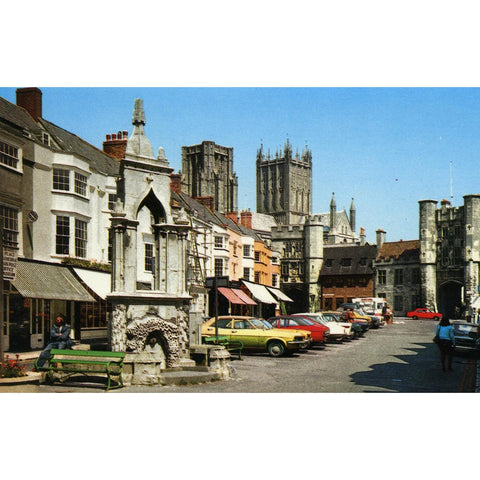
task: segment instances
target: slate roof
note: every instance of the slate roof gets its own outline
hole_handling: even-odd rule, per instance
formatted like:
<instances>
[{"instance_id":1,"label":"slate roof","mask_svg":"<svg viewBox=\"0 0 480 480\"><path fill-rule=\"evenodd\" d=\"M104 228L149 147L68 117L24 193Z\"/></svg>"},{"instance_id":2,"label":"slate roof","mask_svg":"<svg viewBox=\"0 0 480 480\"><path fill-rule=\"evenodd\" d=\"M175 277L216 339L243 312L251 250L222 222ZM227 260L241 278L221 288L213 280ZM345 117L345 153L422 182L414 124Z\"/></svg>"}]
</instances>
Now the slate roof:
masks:
<instances>
[{"instance_id":1,"label":"slate roof","mask_svg":"<svg viewBox=\"0 0 480 480\"><path fill-rule=\"evenodd\" d=\"M244 235L248 235L260 241L263 241L261 237L253 231L216 212L212 212L209 208L183 193L177 193L171 190L171 198L189 211L195 210L197 217L203 221L212 223L223 227L227 227Z\"/></svg>"},{"instance_id":2,"label":"slate roof","mask_svg":"<svg viewBox=\"0 0 480 480\"><path fill-rule=\"evenodd\" d=\"M69 132L58 126L44 119L39 119L39 121L44 128L50 135L57 146L59 151L70 153L80 156L88 162L93 169L103 174L114 176L119 173L120 162L117 159L113 158L94 146L74 134ZM52 149L56 149L53 145Z\"/></svg>"},{"instance_id":3,"label":"slate roof","mask_svg":"<svg viewBox=\"0 0 480 480\"><path fill-rule=\"evenodd\" d=\"M270 232L272 226L276 226L277 223L272 215L252 212L252 230L265 231Z\"/></svg>"},{"instance_id":4,"label":"slate roof","mask_svg":"<svg viewBox=\"0 0 480 480\"><path fill-rule=\"evenodd\" d=\"M14 104L1 97L0 98L0 118L2 122L7 123L14 127L24 130L36 136L40 135L41 130L37 124L25 109Z\"/></svg>"},{"instance_id":5,"label":"slate roof","mask_svg":"<svg viewBox=\"0 0 480 480\"><path fill-rule=\"evenodd\" d=\"M333 246L324 246L324 260L320 276L341 275L372 275L374 271L373 268L373 261L376 257L377 250L375 245L337 245ZM345 259L351 259L351 265L343 265Z\"/></svg>"},{"instance_id":6,"label":"slate roof","mask_svg":"<svg viewBox=\"0 0 480 480\"><path fill-rule=\"evenodd\" d=\"M420 247L420 240L415 240L403 241L401 240L397 242L386 242L382 244L380 251L376 258L376 261L387 261L392 259L396 260L411 261L419 261Z\"/></svg>"}]
</instances>

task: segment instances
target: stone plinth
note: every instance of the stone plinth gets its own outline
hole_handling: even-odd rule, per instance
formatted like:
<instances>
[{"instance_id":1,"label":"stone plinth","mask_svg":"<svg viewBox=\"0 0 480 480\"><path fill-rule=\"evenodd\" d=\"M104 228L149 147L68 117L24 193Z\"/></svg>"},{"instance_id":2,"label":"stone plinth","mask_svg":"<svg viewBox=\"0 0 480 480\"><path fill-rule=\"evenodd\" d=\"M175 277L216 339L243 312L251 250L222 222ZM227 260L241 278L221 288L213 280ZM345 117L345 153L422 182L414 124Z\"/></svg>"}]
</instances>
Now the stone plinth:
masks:
<instances>
[{"instance_id":1,"label":"stone plinth","mask_svg":"<svg viewBox=\"0 0 480 480\"><path fill-rule=\"evenodd\" d=\"M124 384L141 385L149 385L158 384L161 374L166 368L165 359L164 355L159 355L146 352L144 353L127 353L125 357L122 372L122 377Z\"/></svg>"}]
</instances>

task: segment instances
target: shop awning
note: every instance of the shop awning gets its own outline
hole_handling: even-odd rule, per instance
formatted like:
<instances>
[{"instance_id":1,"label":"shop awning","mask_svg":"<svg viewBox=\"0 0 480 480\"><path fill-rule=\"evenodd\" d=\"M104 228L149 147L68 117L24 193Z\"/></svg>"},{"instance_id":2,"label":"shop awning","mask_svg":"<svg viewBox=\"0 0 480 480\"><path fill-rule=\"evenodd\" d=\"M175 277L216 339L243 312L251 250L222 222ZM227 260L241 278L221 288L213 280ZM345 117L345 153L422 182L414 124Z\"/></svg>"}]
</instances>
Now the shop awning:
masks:
<instances>
[{"instance_id":1,"label":"shop awning","mask_svg":"<svg viewBox=\"0 0 480 480\"><path fill-rule=\"evenodd\" d=\"M74 276L72 272L66 267L61 265L37 263L18 260L15 280L11 282L23 297L30 298L38 298L56 300L67 300L91 302L95 302L95 300Z\"/></svg>"},{"instance_id":2,"label":"shop awning","mask_svg":"<svg viewBox=\"0 0 480 480\"><path fill-rule=\"evenodd\" d=\"M98 295L101 299L106 300L106 296L111 293L111 276L109 273L97 271L88 270L80 268L73 268L74 271L88 287Z\"/></svg>"},{"instance_id":3,"label":"shop awning","mask_svg":"<svg viewBox=\"0 0 480 480\"><path fill-rule=\"evenodd\" d=\"M218 287L218 291L226 298L227 298L230 303L237 304L245 304L245 302L236 295L232 290L232 289L224 287Z\"/></svg>"},{"instance_id":4,"label":"shop awning","mask_svg":"<svg viewBox=\"0 0 480 480\"><path fill-rule=\"evenodd\" d=\"M286 302L292 302L294 301L280 290L276 288L271 287L267 287L268 290L279 300Z\"/></svg>"},{"instance_id":5,"label":"shop awning","mask_svg":"<svg viewBox=\"0 0 480 480\"><path fill-rule=\"evenodd\" d=\"M243 283L252 294L254 298L258 301L262 303L269 304L277 304L278 302L269 292L265 286L257 284L242 280Z\"/></svg>"},{"instance_id":6,"label":"shop awning","mask_svg":"<svg viewBox=\"0 0 480 480\"><path fill-rule=\"evenodd\" d=\"M248 305L257 305L257 303L244 292L240 289L232 289L233 292Z\"/></svg>"}]
</instances>

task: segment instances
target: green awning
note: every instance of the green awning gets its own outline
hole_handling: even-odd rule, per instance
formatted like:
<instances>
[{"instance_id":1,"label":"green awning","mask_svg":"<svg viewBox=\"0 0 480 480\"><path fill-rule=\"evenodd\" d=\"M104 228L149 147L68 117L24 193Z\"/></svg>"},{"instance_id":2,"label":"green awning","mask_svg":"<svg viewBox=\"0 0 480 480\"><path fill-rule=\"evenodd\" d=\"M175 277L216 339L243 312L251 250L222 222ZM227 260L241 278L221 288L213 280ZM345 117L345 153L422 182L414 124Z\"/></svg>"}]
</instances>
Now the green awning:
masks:
<instances>
[{"instance_id":1,"label":"green awning","mask_svg":"<svg viewBox=\"0 0 480 480\"><path fill-rule=\"evenodd\" d=\"M75 277L67 267L60 265L31 262L18 259L17 263L15 280L11 282L23 297L28 298L38 298L56 300L67 300L91 302L95 302L95 300Z\"/></svg>"}]
</instances>

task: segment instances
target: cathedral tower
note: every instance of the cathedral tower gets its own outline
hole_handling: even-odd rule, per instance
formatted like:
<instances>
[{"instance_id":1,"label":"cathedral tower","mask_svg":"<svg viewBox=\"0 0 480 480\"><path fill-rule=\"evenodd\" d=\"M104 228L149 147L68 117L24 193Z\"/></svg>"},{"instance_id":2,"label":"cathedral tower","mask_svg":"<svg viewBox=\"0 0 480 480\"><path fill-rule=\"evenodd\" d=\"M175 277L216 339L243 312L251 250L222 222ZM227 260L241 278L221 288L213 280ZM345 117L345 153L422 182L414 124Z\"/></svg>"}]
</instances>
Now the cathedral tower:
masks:
<instances>
[{"instance_id":1,"label":"cathedral tower","mask_svg":"<svg viewBox=\"0 0 480 480\"><path fill-rule=\"evenodd\" d=\"M182 191L193 198L202 197L213 197L215 210L223 214L237 211L238 191L238 179L233 169L233 148L221 146L212 141L203 141L200 145L182 146L182 166L181 177Z\"/></svg>"},{"instance_id":2,"label":"cathedral tower","mask_svg":"<svg viewBox=\"0 0 480 480\"><path fill-rule=\"evenodd\" d=\"M257 175L257 212L272 215L279 224L299 224L301 219L311 214L312 204L312 153L306 146L301 156L297 151L294 156L288 138L282 151L276 152L274 156L268 151L265 155L262 144L257 153L256 165Z\"/></svg>"}]
</instances>

